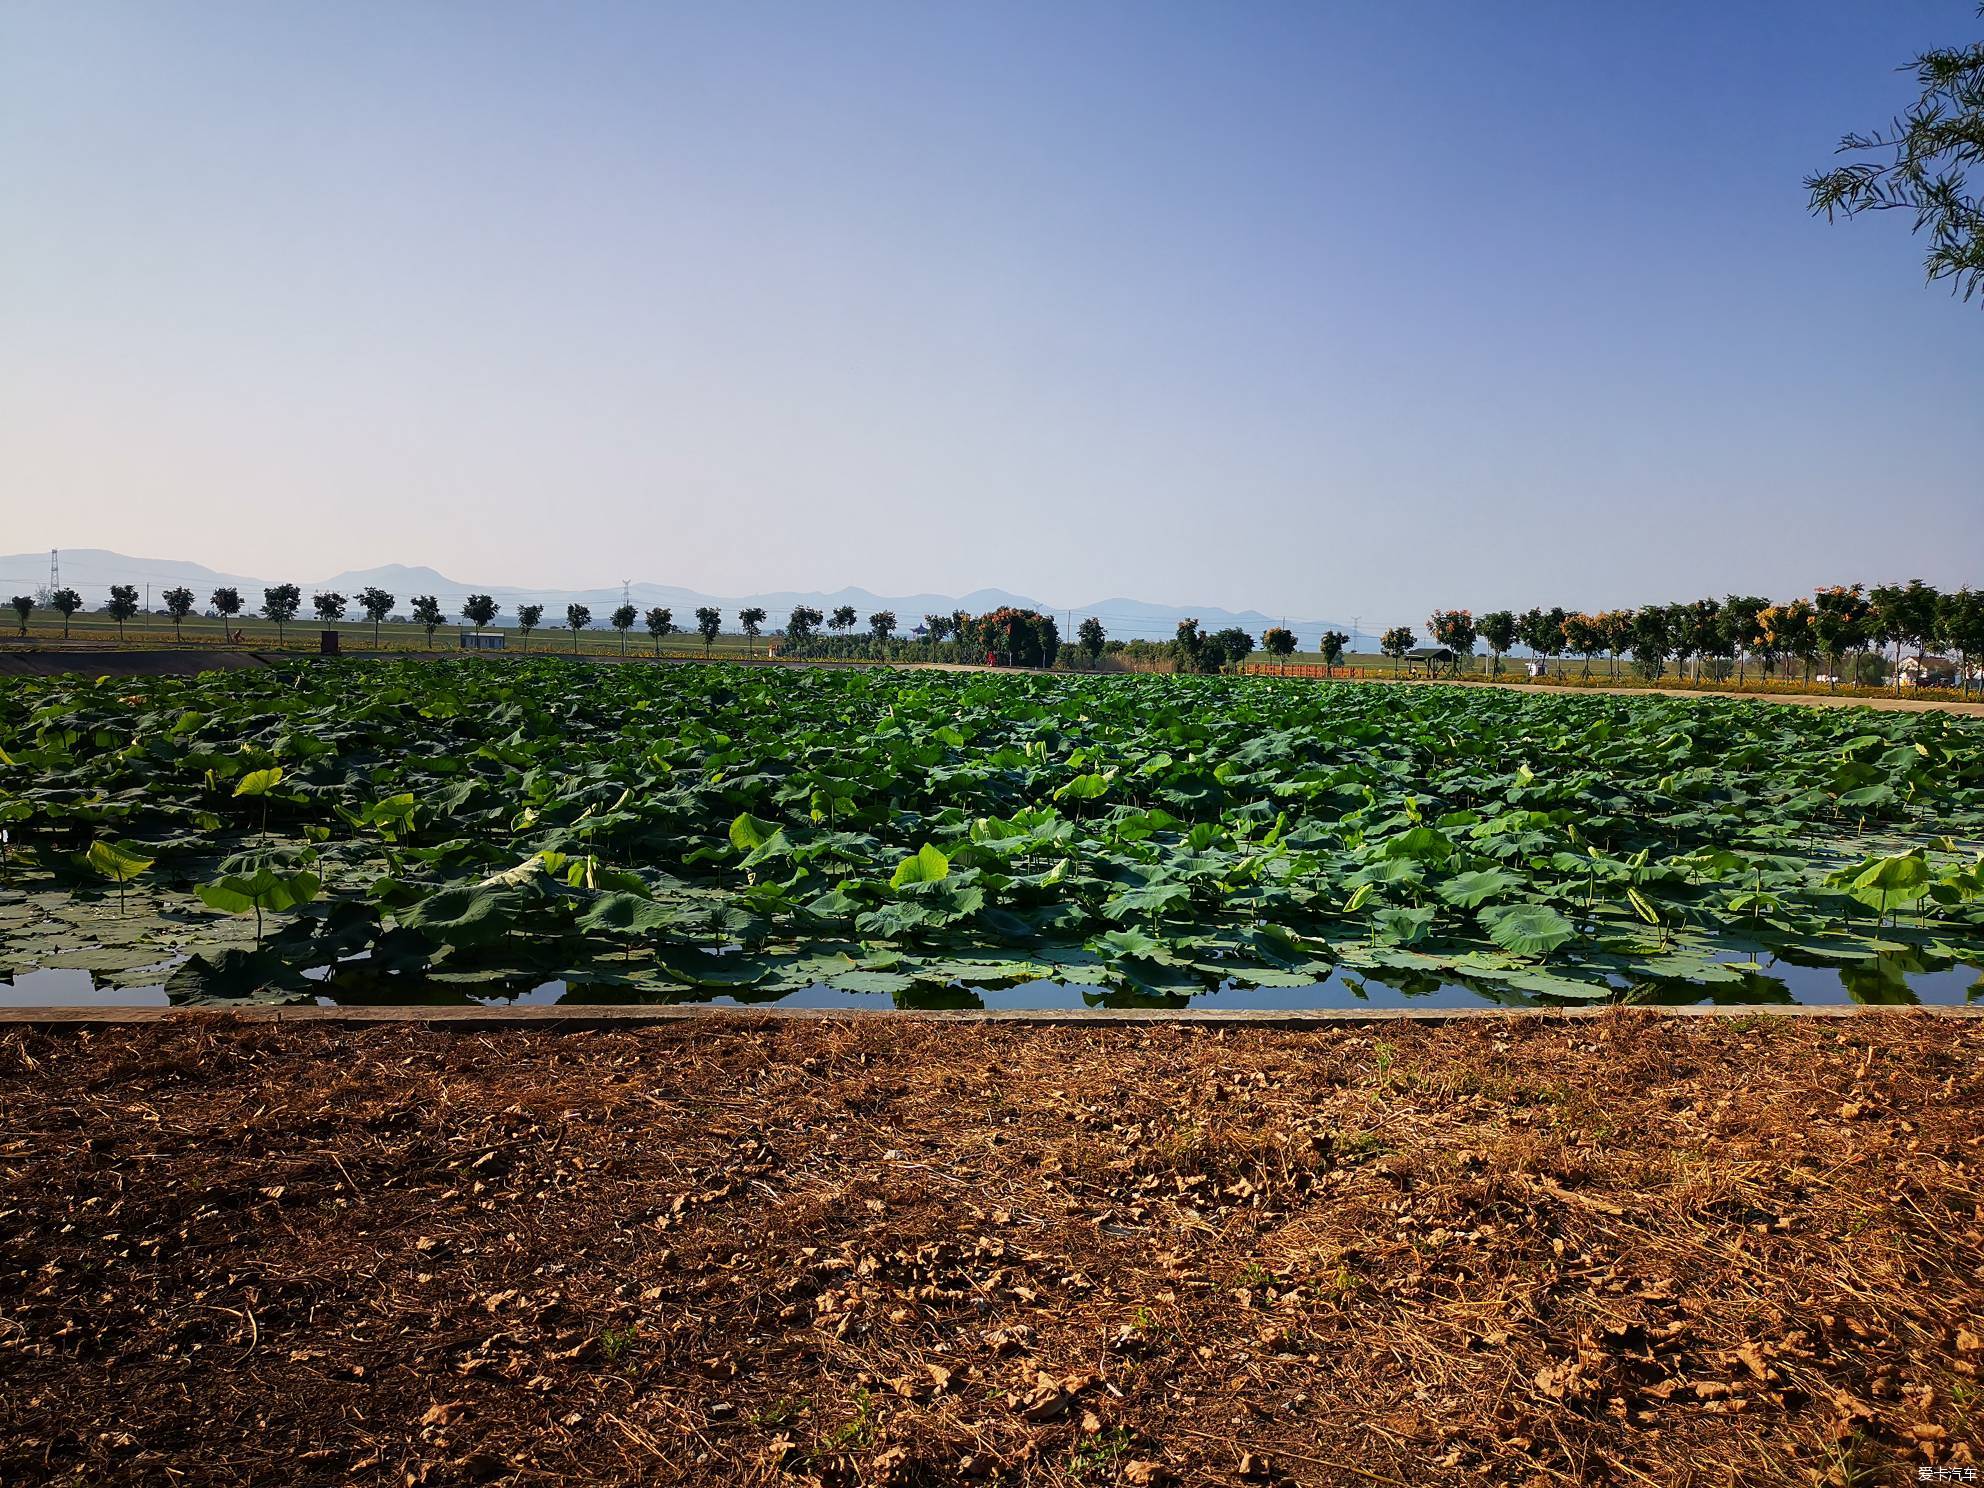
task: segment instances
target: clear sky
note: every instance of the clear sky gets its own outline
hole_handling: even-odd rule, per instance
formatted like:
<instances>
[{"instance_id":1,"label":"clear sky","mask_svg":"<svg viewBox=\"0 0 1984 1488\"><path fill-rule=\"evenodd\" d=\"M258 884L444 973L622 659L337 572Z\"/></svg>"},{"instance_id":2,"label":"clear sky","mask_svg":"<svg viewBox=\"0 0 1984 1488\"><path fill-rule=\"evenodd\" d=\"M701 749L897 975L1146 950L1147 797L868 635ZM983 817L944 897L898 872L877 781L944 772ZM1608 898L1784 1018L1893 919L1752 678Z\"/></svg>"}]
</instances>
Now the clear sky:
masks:
<instances>
[{"instance_id":1,"label":"clear sky","mask_svg":"<svg viewBox=\"0 0 1984 1488\"><path fill-rule=\"evenodd\" d=\"M1984 580L1984 313L1921 283L1922 244L1895 218L1829 226L1807 219L1801 181L1846 129L1880 124L1915 92L1898 63L1984 26L1969 0L1838 3L1081 3L340 4L0 2L0 552L87 545L297 579L398 560L485 582L584 587L632 576L722 593L859 584L882 593L1002 586L1063 606L1106 596L1418 621L1432 605L1631 604L1741 588L1784 597L1836 579Z\"/></svg>"}]
</instances>

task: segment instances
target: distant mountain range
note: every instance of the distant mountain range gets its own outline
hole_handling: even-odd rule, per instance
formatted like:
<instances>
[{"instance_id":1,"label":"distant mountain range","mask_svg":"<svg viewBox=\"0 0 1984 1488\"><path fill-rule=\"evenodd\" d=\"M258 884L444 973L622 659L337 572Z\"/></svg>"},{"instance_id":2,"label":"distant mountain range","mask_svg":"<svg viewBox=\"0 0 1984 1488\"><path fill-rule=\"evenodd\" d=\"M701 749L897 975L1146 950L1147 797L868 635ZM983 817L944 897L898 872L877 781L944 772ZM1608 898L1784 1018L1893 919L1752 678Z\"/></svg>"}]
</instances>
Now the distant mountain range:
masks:
<instances>
[{"instance_id":1,"label":"distant mountain range","mask_svg":"<svg viewBox=\"0 0 1984 1488\"><path fill-rule=\"evenodd\" d=\"M792 608L803 603L830 613L839 605L852 605L863 617L882 608L896 613L900 630L911 630L925 614L963 610L976 615L1008 605L1056 614L1064 628L1088 616L1098 617L1112 639L1170 639L1180 619L1196 616L1204 630L1238 626L1258 638L1262 630L1282 621L1255 611L1232 612L1216 606L1167 605L1115 596L1082 605L1055 605L999 589L982 589L958 596L934 594L883 596L852 587L832 592L779 591L737 596L717 596L683 587L643 581L628 585L628 598L643 609L659 604L674 608L677 625L691 625L695 608L714 604L733 625L738 608L755 605L768 611L767 629L779 629ZM456 581L430 567L388 564L299 583L307 609L309 595L333 589L353 599L360 590L374 585L395 595L402 614L414 595L433 594L447 613L454 616L469 593L489 593L503 608L497 624L511 625L518 604L543 603L550 623L572 602L589 606L599 624L622 599L619 585L583 590L533 589ZM251 609L259 603L261 590L283 580L220 572L197 563L131 556L98 549L63 549L60 555L62 583L81 592L88 608L99 607L112 584L151 585L153 608L163 590L182 584L196 592L202 609L215 587L237 587ZM31 592L48 584L48 555L34 553L0 556L0 595ZM1291 617L1287 621L1305 650L1313 647L1324 628L1349 629L1339 621Z\"/></svg>"}]
</instances>

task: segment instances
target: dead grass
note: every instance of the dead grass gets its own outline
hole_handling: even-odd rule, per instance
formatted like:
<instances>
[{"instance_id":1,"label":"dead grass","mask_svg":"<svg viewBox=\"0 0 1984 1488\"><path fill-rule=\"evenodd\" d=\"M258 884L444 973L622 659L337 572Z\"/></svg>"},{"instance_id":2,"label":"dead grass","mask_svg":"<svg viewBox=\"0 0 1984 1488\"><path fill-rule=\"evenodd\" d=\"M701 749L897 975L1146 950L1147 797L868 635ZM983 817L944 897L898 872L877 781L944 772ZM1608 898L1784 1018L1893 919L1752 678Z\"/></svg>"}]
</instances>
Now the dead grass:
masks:
<instances>
[{"instance_id":1,"label":"dead grass","mask_svg":"<svg viewBox=\"0 0 1984 1488\"><path fill-rule=\"evenodd\" d=\"M1625 1014L1572 1025L1533 1020L1310 1030L957 1026L904 1021L721 1022L585 1033L250 1025L219 1019L0 1038L0 1481L119 1483L1375 1483L1702 1484L1915 1482L1917 1469L1972 1464L1980 1444L1984 1027L1903 1015L1736 1024Z\"/></svg>"}]
</instances>

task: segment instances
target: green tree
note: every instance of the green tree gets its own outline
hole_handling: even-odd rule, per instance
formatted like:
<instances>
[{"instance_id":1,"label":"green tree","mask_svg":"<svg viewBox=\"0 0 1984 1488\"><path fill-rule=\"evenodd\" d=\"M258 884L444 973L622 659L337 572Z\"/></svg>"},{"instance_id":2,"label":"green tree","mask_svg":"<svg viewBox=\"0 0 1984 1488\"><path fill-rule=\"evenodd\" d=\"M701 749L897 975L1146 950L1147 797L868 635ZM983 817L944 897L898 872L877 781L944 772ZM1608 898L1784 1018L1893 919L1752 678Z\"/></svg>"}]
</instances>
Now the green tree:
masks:
<instances>
[{"instance_id":1,"label":"green tree","mask_svg":"<svg viewBox=\"0 0 1984 1488\"><path fill-rule=\"evenodd\" d=\"M1762 635L1760 616L1770 603L1761 596L1729 594L1722 601L1722 620L1732 652L1738 663L1738 687L1745 681L1745 665L1747 657L1755 653Z\"/></svg>"},{"instance_id":2,"label":"green tree","mask_svg":"<svg viewBox=\"0 0 1984 1488\"><path fill-rule=\"evenodd\" d=\"M1938 593L1919 579L1912 579L1905 585L1886 584L1873 586L1868 594L1871 612L1868 622L1870 635L1879 644L1894 647L1894 686L1899 692L1901 652L1912 646L1921 656L1935 628L1938 606Z\"/></svg>"},{"instance_id":3,"label":"green tree","mask_svg":"<svg viewBox=\"0 0 1984 1488\"><path fill-rule=\"evenodd\" d=\"M25 637L28 633L28 623L35 606L34 595L17 595L12 597L12 605L17 615L19 636Z\"/></svg>"},{"instance_id":4,"label":"green tree","mask_svg":"<svg viewBox=\"0 0 1984 1488\"><path fill-rule=\"evenodd\" d=\"M1692 604L1677 602L1665 606L1665 625L1670 653L1675 657L1680 680L1686 681L1688 676L1688 662L1695 652Z\"/></svg>"},{"instance_id":5,"label":"green tree","mask_svg":"<svg viewBox=\"0 0 1984 1488\"><path fill-rule=\"evenodd\" d=\"M1787 630L1781 606L1765 604L1758 612L1755 633L1749 648L1759 661L1762 675L1767 682L1775 673L1778 659L1785 654L1783 638Z\"/></svg>"},{"instance_id":6,"label":"green tree","mask_svg":"<svg viewBox=\"0 0 1984 1488\"><path fill-rule=\"evenodd\" d=\"M297 585L288 583L264 588L263 615L277 626L280 645L284 638L286 624L296 616L301 604L301 592Z\"/></svg>"},{"instance_id":7,"label":"green tree","mask_svg":"<svg viewBox=\"0 0 1984 1488\"><path fill-rule=\"evenodd\" d=\"M1984 200L1968 189L1965 170L1984 163L1984 41L1923 52L1911 64L1922 91L1916 102L1884 130L1844 135L1835 153L1868 157L1805 178L1813 215L1852 217L1862 212L1897 210L1913 216L1913 233L1929 232L1925 265L1928 283L1947 278L1966 302L1984 283Z\"/></svg>"},{"instance_id":8,"label":"green tree","mask_svg":"<svg viewBox=\"0 0 1984 1488\"><path fill-rule=\"evenodd\" d=\"M758 606L751 606L739 610L740 627L747 640L752 641L756 640L767 617L766 609Z\"/></svg>"},{"instance_id":9,"label":"green tree","mask_svg":"<svg viewBox=\"0 0 1984 1488\"><path fill-rule=\"evenodd\" d=\"M70 620L74 613L82 607L82 598L79 592L71 588L64 587L56 590L49 596L49 603L63 618L63 638L68 639Z\"/></svg>"},{"instance_id":10,"label":"green tree","mask_svg":"<svg viewBox=\"0 0 1984 1488\"><path fill-rule=\"evenodd\" d=\"M1333 630L1327 630L1320 639L1320 650L1326 666L1326 674L1342 661L1349 636L1345 633Z\"/></svg>"},{"instance_id":11,"label":"green tree","mask_svg":"<svg viewBox=\"0 0 1984 1488\"><path fill-rule=\"evenodd\" d=\"M1821 588L1814 594L1814 627L1817 644L1829 660L1830 689L1836 692L1845 654L1864 644L1866 620L1870 610L1859 584Z\"/></svg>"},{"instance_id":12,"label":"green tree","mask_svg":"<svg viewBox=\"0 0 1984 1488\"><path fill-rule=\"evenodd\" d=\"M1598 616L1582 612L1567 615L1561 627L1568 651L1582 656L1585 663L1582 676L1589 679L1593 657L1605 648L1607 636L1605 627Z\"/></svg>"},{"instance_id":13,"label":"green tree","mask_svg":"<svg viewBox=\"0 0 1984 1488\"><path fill-rule=\"evenodd\" d=\"M225 629L242 610L243 602L238 590L232 587L219 587L210 595L210 605L221 618ZM65 636L67 632L65 611Z\"/></svg>"},{"instance_id":14,"label":"green tree","mask_svg":"<svg viewBox=\"0 0 1984 1488\"><path fill-rule=\"evenodd\" d=\"M1201 633L1198 620L1194 617L1177 622L1171 648L1175 671L1196 673L1203 669L1203 658L1208 638Z\"/></svg>"},{"instance_id":15,"label":"green tree","mask_svg":"<svg viewBox=\"0 0 1984 1488\"><path fill-rule=\"evenodd\" d=\"M705 659L708 659L714 642L720 633L722 621L721 611L713 607L705 606L696 609L697 628L702 638L705 649Z\"/></svg>"},{"instance_id":16,"label":"green tree","mask_svg":"<svg viewBox=\"0 0 1984 1488\"><path fill-rule=\"evenodd\" d=\"M1691 646L1698 658L1696 674L1697 682L1701 677L1701 658L1727 659L1731 652L1728 632L1720 603L1712 598L1703 598L1687 606L1686 620Z\"/></svg>"},{"instance_id":17,"label":"green tree","mask_svg":"<svg viewBox=\"0 0 1984 1488\"><path fill-rule=\"evenodd\" d=\"M1637 612L1629 608L1603 612L1598 618L1603 632L1605 644L1611 658L1611 670L1614 680L1618 675L1618 659L1631 650L1638 623Z\"/></svg>"},{"instance_id":18,"label":"green tree","mask_svg":"<svg viewBox=\"0 0 1984 1488\"><path fill-rule=\"evenodd\" d=\"M1400 670L1402 659L1417 645L1417 638L1409 628L1400 626L1387 629L1380 639L1380 651L1394 660L1395 676Z\"/></svg>"},{"instance_id":19,"label":"green tree","mask_svg":"<svg viewBox=\"0 0 1984 1488\"><path fill-rule=\"evenodd\" d=\"M1937 629L1940 598L1937 590L1918 579L1910 579L1903 589L1896 610L1896 616L1899 627L1898 639L1916 650L1918 660L1925 653Z\"/></svg>"},{"instance_id":20,"label":"green tree","mask_svg":"<svg viewBox=\"0 0 1984 1488\"><path fill-rule=\"evenodd\" d=\"M1800 662L1806 679L1810 676L1812 665L1819 652L1816 625L1816 611L1810 600L1798 598L1766 611L1767 622L1772 630L1775 644L1779 652Z\"/></svg>"},{"instance_id":21,"label":"green tree","mask_svg":"<svg viewBox=\"0 0 1984 1488\"><path fill-rule=\"evenodd\" d=\"M1640 675L1649 680L1656 680L1663 674L1666 658L1673 646L1667 608L1659 605L1647 605L1635 613L1626 639Z\"/></svg>"},{"instance_id":22,"label":"green tree","mask_svg":"<svg viewBox=\"0 0 1984 1488\"><path fill-rule=\"evenodd\" d=\"M1479 636L1489 647L1492 654L1491 675L1498 676L1503 655L1516 643L1518 632L1518 620L1510 610L1497 610L1483 615L1479 623Z\"/></svg>"},{"instance_id":23,"label":"green tree","mask_svg":"<svg viewBox=\"0 0 1984 1488\"><path fill-rule=\"evenodd\" d=\"M1544 632L1541 654L1553 659L1564 654L1567 647L1564 628L1568 615L1564 608L1557 606L1546 611L1547 628Z\"/></svg>"},{"instance_id":24,"label":"green tree","mask_svg":"<svg viewBox=\"0 0 1984 1488\"><path fill-rule=\"evenodd\" d=\"M1265 629L1261 637L1261 649L1276 658L1278 664L1285 666L1287 657L1293 654L1297 640L1291 630L1278 626Z\"/></svg>"},{"instance_id":25,"label":"green tree","mask_svg":"<svg viewBox=\"0 0 1984 1488\"><path fill-rule=\"evenodd\" d=\"M471 594L466 598L461 613L476 630L488 629L500 612L501 606L488 594Z\"/></svg>"},{"instance_id":26,"label":"green tree","mask_svg":"<svg viewBox=\"0 0 1984 1488\"><path fill-rule=\"evenodd\" d=\"M838 633L847 631L855 625L857 618L856 608L850 605L842 605L835 608L828 623L830 629Z\"/></svg>"},{"instance_id":27,"label":"green tree","mask_svg":"<svg viewBox=\"0 0 1984 1488\"><path fill-rule=\"evenodd\" d=\"M658 606L648 609L645 618L646 627L653 638L655 654L658 658L661 654L661 642L663 638L674 631L671 607Z\"/></svg>"},{"instance_id":28,"label":"green tree","mask_svg":"<svg viewBox=\"0 0 1984 1488\"><path fill-rule=\"evenodd\" d=\"M1463 658L1472 658L1478 632L1471 612L1464 610L1434 611L1429 618L1429 630L1435 643L1453 652L1455 656L1454 670L1459 672Z\"/></svg>"},{"instance_id":29,"label":"green tree","mask_svg":"<svg viewBox=\"0 0 1984 1488\"><path fill-rule=\"evenodd\" d=\"M1900 648L1905 633L1904 606L1904 587L1893 584L1877 584L1870 587L1868 594L1870 612L1866 623L1870 639L1884 649L1890 646L1895 647L1895 663L1899 661ZM1891 670L1899 690L1898 671L1897 667Z\"/></svg>"},{"instance_id":30,"label":"green tree","mask_svg":"<svg viewBox=\"0 0 1984 1488\"><path fill-rule=\"evenodd\" d=\"M524 643L524 650L528 649L529 637L541 624L543 613L543 605L538 603L519 605L516 614L517 628Z\"/></svg>"},{"instance_id":31,"label":"green tree","mask_svg":"<svg viewBox=\"0 0 1984 1488\"><path fill-rule=\"evenodd\" d=\"M574 654L578 655L580 633L590 625L592 617L589 607L579 603L572 603L567 606L565 625L572 631L574 638Z\"/></svg>"},{"instance_id":32,"label":"green tree","mask_svg":"<svg viewBox=\"0 0 1984 1488\"><path fill-rule=\"evenodd\" d=\"M115 585L110 588L110 598L105 607L105 613L109 614L117 624L120 642L123 638L125 622L136 614L139 608L138 590L133 585Z\"/></svg>"},{"instance_id":33,"label":"green tree","mask_svg":"<svg viewBox=\"0 0 1984 1488\"><path fill-rule=\"evenodd\" d=\"M1218 649L1219 665L1239 667L1255 649L1255 638L1240 627L1226 627L1214 633L1209 639L1211 645Z\"/></svg>"},{"instance_id":34,"label":"green tree","mask_svg":"<svg viewBox=\"0 0 1984 1488\"><path fill-rule=\"evenodd\" d=\"M1551 655L1550 646L1562 650L1561 617L1553 624L1547 611L1534 606L1516 618L1516 638L1538 658Z\"/></svg>"},{"instance_id":35,"label":"green tree","mask_svg":"<svg viewBox=\"0 0 1984 1488\"><path fill-rule=\"evenodd\" d=\"M396 596L376 586L368 586L359 593L357 601L366 618L375 626L375 649L380 643L380 627L383 621L391 612L396 601Z\"/></svg>"},{"instance_id":36,"label":"green tree","mask_svg":"<svg viewBox=\"0 0 1984 1488\"><path fill-rule=\"evenodd\" d=\"M874 641L880 646L889 640L897 626L897 618L894 612L889 610L880 610L871 613L869 617L869 628Z\"/></svg>"},{"instance_id":37,"label":"green tree","mask_svg":"<svg viewBox=\"0 0 1984 1488\"><path fill-rule=\"evenodd\" d=\"M343 594L335 591L313 594L312 602L314 610L322 622L333 625L344 617L347 606L347 599Z\"/></svg>"},{"instance_id":38,"label":"green tree","mask_svg":"<svg viewBox=\"0 0 1984 1488\"><path fill-rule=\"evenodd\" d=\"M933 645L943 643L949 630L950 620L947 614L927 613L922 617L927 640Z\"/></svg>"},{"instance_id":39,"label":"green tree","mask_svg":"<svg viewBox=\"0 0 1984 1488\"><path fill-rule=\"evenodd\" d=\"M1077 638L1080 650L1087 658L1090 669L1095 669L1106 644L1106 632L1098 617L1092 616L1085 618L1077 628Z\"/></svg>"},{"instance_id":40,"label":"green tree","mask_svg":"<svg viewBox=\"0 0 1984 1488\"><path fill-rule=\"evenodd\" d=\"M996 654L1002 651L1008 664L1031 667L1052 668L1061 642L1055 618L1033 610L1004 606L972 622L977 634L977 642Z\"/></svg>"},{"instance_id":41,"label":"green tree","mask_svg":"<svg viewBox=\"0 0 1984 1488\"><path fill-rule=\"evenodd\" d=\"M610 624L620 635L622 656L627 654L628 635L639 618L639 612L632 603L623 603L614 609L609 618Z\"/></svg>"},{"instance_id":42,"label":"green tree","mask_svg":"<svg viewBox=\"0 0 1984 1488\"><path fill-rule=\"evenodd\" d=\"M445 616L435 595L418 595L411 600L411 609L415 622L421 625L424 631L427 648L431 650L433 637L436 632L445 622Z\"/></svg>"},{"instance_id":43,"label":"green tree","mask_svg":"<svg viewBox=\"0 0 1984 1488\"><path fill-rule=\"evenodd\" d=\"M786 630L788 640L794 644L803 644L810 641L825 617L820 610L804 604L794 606L789 615Z\"/></svg>"},{"instance_id":44,"label":"green tree","mask_svg":"<svg viewBox=\"0 0 1984 1488\"><path fill-rule=\"evenodd\" d=\"M175 625L175 641L182 639L182 627L184 619L191 614L195 606L195 594L188 588L182 585L164 591L162 597L167 612Z\"/></svg>"},{"instance_id":45,"label":"green tree","mask_svg":"<svg viewBox=\"0 0 1984 1488\"><path fill-rule=\"evenodd\" d=\"M1973 665L1984 652L1984 595L1965 587L1942 596L1938 616L1938 644L1955 654L1959 661L1960 683L1966 698L1971 689Z\"/></svg>"}]
</instances>

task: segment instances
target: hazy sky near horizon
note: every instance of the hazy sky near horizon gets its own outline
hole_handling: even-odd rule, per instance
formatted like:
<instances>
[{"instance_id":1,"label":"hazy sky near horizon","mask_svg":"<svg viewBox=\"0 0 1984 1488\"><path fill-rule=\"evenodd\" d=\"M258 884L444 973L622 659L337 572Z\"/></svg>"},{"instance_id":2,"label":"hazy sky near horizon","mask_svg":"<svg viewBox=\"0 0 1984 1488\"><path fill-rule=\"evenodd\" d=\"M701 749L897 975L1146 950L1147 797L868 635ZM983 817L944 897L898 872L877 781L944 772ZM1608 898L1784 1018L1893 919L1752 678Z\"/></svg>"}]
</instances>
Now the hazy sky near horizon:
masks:
<instances>
[{"instance_id":1,"label":"hazy sky near horizon","mask_svg":"<svg viewBox=\"0 0 1984 1488\"><path fill-rule=\"evenodd\" d=\"M1432 605L1631 604L1739 589L1784 596L1840 579L1984 581L1984 314L1921 282L1922 245L1901 220L1811 221L1800 182L1846 129L1876 126L1914 97L1908 57L1980 32L1969 0L1627 6L1535 3L425 4L3 2L0 35L0 552L90 546L298 579L397 560L484 582L580 588L642 578L718 593L860 585L882 593L1004 587L1062 606L1109 596L1417 622Z\"/></svg>"}]
</instances>

